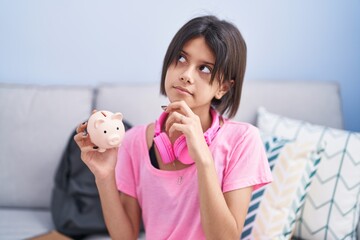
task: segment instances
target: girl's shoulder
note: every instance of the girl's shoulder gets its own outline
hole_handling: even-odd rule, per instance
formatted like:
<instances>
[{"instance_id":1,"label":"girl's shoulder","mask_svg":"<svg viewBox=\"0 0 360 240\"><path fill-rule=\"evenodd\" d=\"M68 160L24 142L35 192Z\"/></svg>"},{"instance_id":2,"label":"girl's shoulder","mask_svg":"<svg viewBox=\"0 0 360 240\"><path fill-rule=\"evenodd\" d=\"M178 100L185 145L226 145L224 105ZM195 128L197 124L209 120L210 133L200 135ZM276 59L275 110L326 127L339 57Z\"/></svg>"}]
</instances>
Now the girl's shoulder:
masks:
<instances>
[{"instance_id":1,"label":"girl's shoulder","mask_svg":"<svg viewBox=\"0 0 360 240\"><path fill-rule=\"evenodd\" d=\"M134 143L134 142L138 144L142 142L141 141L145 140L146 141L146 145L149 147L152 142L153 137L154 133L154 123L151 123L147 125L137 125L126 131L124 139L127 143Z\"/></svg>"},{"instance_id":2,"label":"girl's shoulder","mask_svg":"<svg viewBox=\"0 0 360 240\"><path fill-rule=\"evenodd\" d=\"M141 134L141 133L146 131L147 125L137 125L135 126L134 126L128 130L127 130L125 134L127 138L133 137L139 135L137 134Z\"/></svg>"},{"instance_id":3,"label":"girl's shoulder","mask_svg":"<svg viewBox=\"0 0 360 240\"><path fill-rule=\"evenodd\" d=\"M221 127L221 134L224 138L231 139L236 139L237 141L252 138L256 138L260 135L259 132L258 128L251 124L246 122L242 122L226 119L225 119L223 124Z\"/></svg>"},{"instance_id":4,"label":"girl's shoulder","mask_svg":"<svg viewBox=\"0 0 360 240\"><path fill-rule=\"evenodd\" d=\"M145 138L147 136L145 135L147 126L145 125L136 125L126 131L125 134L123 141L123 144L127 144L132 142L137 139Z\"/></svg>"},{"instance_id":5,"label":"girl's shoulder","mask_svg":"<svg viewBox=\"0 0 360 240\"><path fill-rule=\"evenodd\" d=\"M241 122L233 120L225 119L224 120L223 124L222 128L223 128L228 132L235 131L239 133L240 132L242 133L257 132L259 131L258 128L251 124L246 122Z\"/></svg>"}]
</instances>

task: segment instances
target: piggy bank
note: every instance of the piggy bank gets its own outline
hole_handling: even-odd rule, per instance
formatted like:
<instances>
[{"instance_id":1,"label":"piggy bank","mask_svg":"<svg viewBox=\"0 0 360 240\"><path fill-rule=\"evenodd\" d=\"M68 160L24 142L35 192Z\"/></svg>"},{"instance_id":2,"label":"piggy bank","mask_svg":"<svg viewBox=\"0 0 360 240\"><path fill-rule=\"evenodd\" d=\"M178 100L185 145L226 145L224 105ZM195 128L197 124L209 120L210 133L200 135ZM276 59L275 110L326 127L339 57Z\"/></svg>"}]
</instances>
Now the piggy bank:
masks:
<instances>
[{"instance_id":1,"label":"piggy bank","mask_svg":"<svg viewBox=\"0 0 360 240\"><path fill-rule=\"evenodd\" d=\"M121 143L123 139L125 133L125 129L122 121L123 117L121 113L117 112L118 113L113 113L109 111L98 111L93 113L88 120L87 131L90 137L91 142L97 146L99 152L104 152L108 149L118 147Z\"/></svg>"}]
</instances>

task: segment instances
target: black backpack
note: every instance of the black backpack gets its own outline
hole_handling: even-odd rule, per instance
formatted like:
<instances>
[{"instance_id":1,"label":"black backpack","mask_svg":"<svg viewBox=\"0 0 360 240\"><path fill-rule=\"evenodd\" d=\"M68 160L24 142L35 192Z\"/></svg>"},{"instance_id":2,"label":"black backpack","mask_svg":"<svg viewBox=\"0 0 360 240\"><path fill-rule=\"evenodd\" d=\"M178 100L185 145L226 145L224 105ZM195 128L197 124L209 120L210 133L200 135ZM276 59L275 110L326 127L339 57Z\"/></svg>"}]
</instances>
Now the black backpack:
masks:
<instances>
[{"instance_id":1,"label":"black backpack","mask_svg":"<svg viewBox=\"0 0 360 240\"><path fill-rule=\"evenodd\" d=\"M51 211L52 217L56 230L63 234L76 239L80 239L93 234L106 234L108 233L104 222L99 195L95 182L94 176L81 159L80 154L80 150L73 138L77 131L73 131L56 172L54 188L53 187L51 202ZM125 121L123 121L126 130L130 129L131 125Z\"/></svg>"}]
</instances>

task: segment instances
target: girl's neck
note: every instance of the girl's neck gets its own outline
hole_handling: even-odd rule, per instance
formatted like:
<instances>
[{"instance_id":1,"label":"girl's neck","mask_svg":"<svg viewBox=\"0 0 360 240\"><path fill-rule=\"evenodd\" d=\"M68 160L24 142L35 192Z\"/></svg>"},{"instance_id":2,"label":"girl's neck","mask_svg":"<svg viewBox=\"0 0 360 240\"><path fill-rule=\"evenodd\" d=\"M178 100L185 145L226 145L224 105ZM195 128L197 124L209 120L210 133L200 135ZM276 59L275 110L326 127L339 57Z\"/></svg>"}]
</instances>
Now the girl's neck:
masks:
<instances>
[{"instance_id":1,"label":"girl's neck","mask_svg":"<svg viewBox=\"0 0 360 240\"><path fill-rule=\"evenodd\" d=\"M210 111L210 109L200 110L198 110L194 109L193 111L200 119L201 124L203 132L204 132L209 128L211 127L212 121L212 117Z\"/></svg>"}]
</instances>

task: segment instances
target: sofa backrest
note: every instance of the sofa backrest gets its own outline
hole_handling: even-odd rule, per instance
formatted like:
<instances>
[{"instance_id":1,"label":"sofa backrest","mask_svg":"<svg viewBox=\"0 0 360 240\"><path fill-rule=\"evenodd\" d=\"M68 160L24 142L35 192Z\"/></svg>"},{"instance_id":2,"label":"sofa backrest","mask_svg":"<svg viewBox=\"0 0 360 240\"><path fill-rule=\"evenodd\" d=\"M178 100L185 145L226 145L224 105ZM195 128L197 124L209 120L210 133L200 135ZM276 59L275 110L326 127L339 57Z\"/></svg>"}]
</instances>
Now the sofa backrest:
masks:
<instances>
[{"instance_id":1,"label":"sofa backrest","mask_svg":"<svg viewBox=\"0 0 360 240\"><path fill-rule=\"evenodd\" d=\"M257 109L261 106L274 113L296 119L307 121L315 124L342 129L343 127L343 120L340 89L338 84L333 82L283 81L245 81L243 91L240 109L235 119L256 124L256 115Z\"/></svg>"},{"instance_id":2,"label":"sofa backrest","mask_svg":"<svg viewBox=\"0 0 360 240\"><path fill-rule=\"evenodd\" d=\"M256 121L256 111L261 105L272 112L289 117L303 120L318 124L336 128L343 128L340 93L339 87L336 83L328 82L282 81L245 81L243 91L240 108L234 120L249 122L255 125ZM145 124L155 120L161 112L161 105L168 105L168 100L159 94L159 84L138 85L140 84L108 85L99 85L95 106L99 109L108 109L122 112L125 118L135 125L140 124Z\"/></svg>"},{"instance_id":3,"label":"sofa backrest","mask_svg":"<svg viewBox=\"0 0 360 240\"><path fill-rule=\"evenodd\" d=\"M70 135L77 125L88 118L93 106L99 110L121 111L127 121L134 125L145 124L155 120L162 111L161 106L168 104L168 100L159 94L158 84L138 84L101 85L95 90L90 87L31 86L0 84L0 207L28 207L49 208L52 188L54 183L54 175ZM338 84L330 83L256 81L247 81L243 89L243 95L239 112L235 118L237 120L255 123L257 107L262 106L275 113L331 127L342 128L341 104Z\"/></svg>"},{"instance_id":4,"label":"sofa backrest","mask_svg":"<svg viewBox=\"0 0 360 240\"><path fill-rule=\"evenodd\" d=\"M88 87L60 87L54 86L48 87L0 84L0 189L0 207L26 207L49 208L51 193L54 182L54 174L69 137L76 125L87 119L91 111L92 103L93 89Z\"/></svg>"},{"instance_id":5,"label":"sofa backrest","mask_svg":"<svg viewBox=\"0 0 360 240\"><path fill-rule=\"evenodd\" d=\"M95 103L96 110L105 110L107 109L114 112L120 111L126 120L133 125L146 124L155 121L162 111L161 106L170 103L167 99L159 94L159 89L158 84L147 84L145 85L129 84L123 85L103 85L99 86Z\"/></svg>"}]
</instances>

